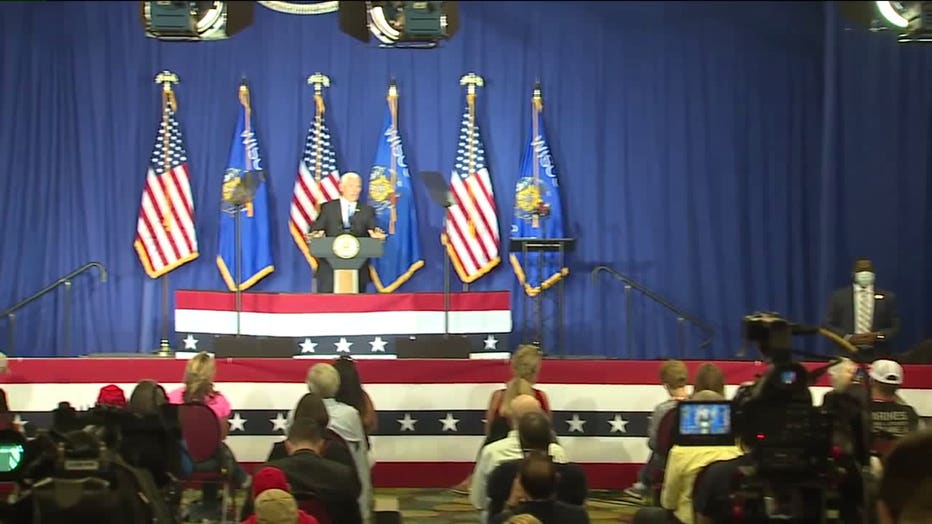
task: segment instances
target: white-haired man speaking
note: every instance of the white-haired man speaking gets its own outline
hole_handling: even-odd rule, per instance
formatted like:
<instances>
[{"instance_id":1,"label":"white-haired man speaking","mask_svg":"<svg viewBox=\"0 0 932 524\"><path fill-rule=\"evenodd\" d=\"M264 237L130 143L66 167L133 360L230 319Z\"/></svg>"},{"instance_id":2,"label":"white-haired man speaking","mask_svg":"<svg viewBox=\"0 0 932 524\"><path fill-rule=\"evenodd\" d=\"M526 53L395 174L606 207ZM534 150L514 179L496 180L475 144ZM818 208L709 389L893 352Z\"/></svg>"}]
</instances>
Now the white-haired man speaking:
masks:
<instances>
[{"instance_id":1,"label":"white-haired man speaking","mask_svg":"<svg viewBox=\"0 0 932 524\"><path fill-rule=\"evenodd\" d=\"M358 201L362 188L362 179L357 173L347 172L341 177L340 184L341 197L322 204L318 216L310 230L312 238L333 237L346 233L359 237L385 238L385 234L377 225L374 208ZM325 259L318 259L319 264L316 274L318 282L318 293L334 293L333 269ZM369 266L367 261L358 272L358 290L364 293L369 282Z\"/></svg>"}]
</instances>

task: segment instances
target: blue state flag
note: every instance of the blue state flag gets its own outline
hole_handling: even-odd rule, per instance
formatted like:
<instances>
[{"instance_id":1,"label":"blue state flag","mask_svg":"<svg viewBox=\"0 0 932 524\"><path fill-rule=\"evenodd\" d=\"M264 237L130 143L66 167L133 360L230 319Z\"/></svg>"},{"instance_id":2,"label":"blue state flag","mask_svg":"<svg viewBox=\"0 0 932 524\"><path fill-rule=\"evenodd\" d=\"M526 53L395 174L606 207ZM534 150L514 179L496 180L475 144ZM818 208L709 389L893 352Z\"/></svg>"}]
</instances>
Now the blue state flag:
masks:
<instances>
[{"instance_id":1,"label":"blue state flag","mask_svg":"<svg viewBox=\"0 0 932 524\"><path fill-rule=\"evenodd\" d=\"M522 158L520 176L516 185L513 223L511 229L511 238L564 238L563 218L557 173L547 141L542 112L542 101L539 88L535 88L532 100L532 119L528 142ZM534 296L550 287L568 274L568 269L560 265L559 253L551 252L536 252L525 255L513 252L510 259L514 272L527 295Z\"/></svg>"},{"instance_id":2,"label":"blue state flag","mask_svg":"<svg viewBox=\"0 0 932 524\"><path fill-rule=\"evenodd\" d=\"M223 181L217 265L224 281L231 291L248 289L274 270L271 252L270 219L268 200L268 186L264 172L264 163L260 153L256 131L253 125L248 86L243 83L239 89L240 112ZM240 240L241 254L238 269L236 258L237 242L235 216L238 212L240 219Z\"/></svg>"},{"instance_id":3,"label":"blue state flag","mask_svg":"<svg viewBox=\"0 0 932 524\"><path fill-rule=\"evenodd\" d=\"M398 98L396 86L391 84L387 98L388 104L384 125L379 138L378 148L369 179L368 202L374 208L378 227L386 233L383 256L373 260L370 270L373 283L380 293L390 293L396 290L424 265L420 252L417 215L411 179L397 125L397 106Z\"/></svg>"}]
</instances>

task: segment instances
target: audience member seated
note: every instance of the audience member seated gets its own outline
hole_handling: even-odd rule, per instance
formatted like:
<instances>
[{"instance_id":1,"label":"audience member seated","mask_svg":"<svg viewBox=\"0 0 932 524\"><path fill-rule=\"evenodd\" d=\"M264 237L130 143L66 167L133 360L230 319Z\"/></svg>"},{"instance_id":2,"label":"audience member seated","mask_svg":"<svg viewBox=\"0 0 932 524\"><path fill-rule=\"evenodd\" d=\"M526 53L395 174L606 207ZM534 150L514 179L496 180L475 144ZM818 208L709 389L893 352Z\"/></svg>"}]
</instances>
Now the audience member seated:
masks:
<instances>
[{"instance_id":1,"label":"audience member seated","mask_svg":"<svg viewBox=\"0 0 932 524\"><path fill-rule=\"evenodd\" d=\"M491 395L485 418L485 438L481 448L506 437L511 429L509 411L511 401L519 395L532 395L537 399L545 413L550 416L549 400L544 392L533 387L538 381L541 365L541 353L538 347L531 345L520 345L513 354L510 361L512 377L506 384L504 388L497 390ZM468 476L451 489L455 492L466 495L472 479Z\"/></svg>"},{"instance_id":2,"label":"audience member seated","mask_svg":"<svg viewBox=\"0 0 932 524\"><path fill-rule=\"evenodd\" d=\"M492 443L482 448L480 452L478 461L472 474L469 492L469 499L473 506L483 511L483 521L485 521L485 511L488 507L487 486L488 478L499 464L509 461L523 458L522 443L518 434L518 425L522 417L530 413L544 413L539 401L535 397L528 395L519 395L511 404L510 408L512 429L505 438ZM551 442L549 446L549 453L555 462L566 463L567 459L565 452L559 444Z\"/></svg>"},{"instance_id":3,"label":"audience member seated","mask_svg":"<svg viewBox=\"0 0 932 524\"><path fill-rule=\"evenodd\" d=\"M362 386L360 377L355 363L351 357L344 355L334 361L333 365L340 377L340 385L334 398L337 401L353 407L357 410L362 421L363 428L367 436L372 435L377 429L377 414L371 398Z\"/></svg>"},{"instance_id":4,"label":"audience member seated","mask_svg":"<svg viewBox=\"0 0 932 524\"><path fill-rule=\"evenodd\" d=\"M505 505L505 510L491 518L490 523L499 524L508 522L515 514L531 514L545 524L582 524L590 522L585 507L567 504L555 499L557 472L555 465L549 456L539 451L531 451L521 464L510 495Z\"/></svg>"},{"instance_id":5,"label":"audience member seated","mask_svg":"<svg viewBox=\"0 0 932 524\"><path fill-rule=\"evenodd\" d=\"M289 417L289 422L296 418L309 418L315 421L323 430L324 445L320 455L325 459L332 460L345 465L356 471L356 464L345 440L328 427L330 419L326 408L318 393L306 393L300 400ZM286 439L274 443L266 462L271 462L288 456L286 444Z\"/></svg>"},{"instance_id":6,"label":"audience member seated","mask_svg":"<svg viewBox=\"0 0 932 524\"><path fill-rule=\"evenodd\" d=\"M899 439L887 456L884 463L884 471L878 491L877 511L880 524L926 524L932 521L932 432L924 430Z\"/></svg>"},{"instance_id":7,"label":"audience member seated","mask_svg":"<svg viewBox=\"0 0 932 524\"><path fill-rule=\"evenodd\" d=\"M890 360L877 360L871 364L869 373L871 386L871 401L870 405L871 427L871 449L882 455L886 449L886 444L917 430L920 425L919 418L914 408L907 404L897 395L897 391L903 382L903 368L897 363Z\"/></svg>"},{"instance_id":8,"label":"audience member seated","mask_svg":"<svg viewBox=\"0 0 932 524\"><path fill-rule=\"evenodd\" d=\"M295 500L291 495L291 489L283 472L277 468L269 467L264 467L254 473L252 497L254 513L242 521L242 524L260 524L264 522L278 522L278 520L269 520L276 506L267 499L259 498L262 494L270 490L279 490L287 494L291 497L290 501L285 498L280 505L280 509L283 522L302 524L319 524L318 520L298 508ZM290 510L293 503L294 511ZM286 517L291 517L289 521Z\"/></svg>"},{"instance_id":9,"label":"audience member seated","mask_svg":"<svg viewBox=\"0 0 932 524\"><path fill-rule=\"evenodd\" d=\"M731 459L741 455L742 451L736 445L720 446L686 446L674 445L668 454L661 496L661 507L642 508L635 514L634 524L693 523L693 483L698 473L712 462ZM692 395L692 400L707 401L726 400L720 393L710 390L703 390Z\"/></svg>"},{"instance_id":10,"label":"audience member seated","mask_svg":"<svg viewBox=\"0 0 932 524\"><path fill-rule=\"evenodd\" d=\"M321 397L329 415L329 427L346 442L354 461L361 488L359 499L360 513L367 523L373 507L373 499L367 439L359 412L353 407L338 401L334 398L340 386L340 376L332 364L320 363L311 367L307 376L308 391L316 393Z\"/></svg>"},{"instance_id":11,"label":"audience member seated","mask_svg":"<svg viewBox=\"0 0 932 524\"><path fill-rule=\"evenodd\" d=\"M284 458L273 461L267 464L284 472L293 492L312 493L322 502L333 524L359 524L363 521L358 502L361 489L358 477L352 469L347 466L324 458L319 454L323 444L323 428L310 418L295 418L289 427L286 445L289 455Z\"/></svg>"},{"instance_id":12,"label":"audience member seated","mask_svg":"<svg viewBox=\"0 0 932 524\"><path fill-rule=\"evenodd\" d=\"M270 489L261 493L255 500L255 514L252 520L243 522L254 522L260 524L318 524L318 520L300 511L294 497L285 490L277 489Z\"/></svg>"},{"instance_id":13,"label":"audience member seated","mask_svg":"<svg viewBox=\"0 0 932 524\"><path fill-rule=\"evenodd\" d=\"M183 477L190 475L194 467L184 445L176 412L165 413L168 402L167 396L162 386L151 380L143 380L136 385L126 406L127 411L136 416L136 422L130 429L132 435L124 435L121 452L127 461L149 470L160 487L164 486L173 480L167 474ZM171 458L166 462L166 456Z\"/></svg>"},{"instance_id":14,"label":"audience member seated","mask_svg":"<svg viewBox=\"0 0 932 524\"><path fill-rule=\"evenodd\" d=\"M522 416L518 423L518 434L523 452L538 451L542 453L549 454L553 431L550 419L542 413L532 412ZM488 514L495 515L502 511L509 495L522 460L518 459L502 463L493 470L487 482ZM579 465L569 463L556 465L558 477L556 489L556 499L566 503L583 506L587 497L587 483L585 473Z\"/></svg>"},{"instance_id":15,"label":"audience member seated","mask_svg":"<svg viewBox=\"0 0 932 524\"><path fill-rule=\"evenodd\" d=\"M216 416L220 425L221 435L225 439L229 429L229 417L232 411L231 405L224 395L214 387L216 368L215 360L207 352L200 352L189 360L186 365L183 386L169 392L167 396L170 404L202 403L211 409ZM194 516L200 516L201 511L210 518L220 511L220 504L218 500L218 485L206 482L202 487L203 499L201 507L195 506ZM226 467L232 471L234 482L242 487L248 487L250 478L236 460L232 452L225 443L221 443L221 455ZM213 464L195 464L193 469L212 469L217 466Z\"/></svg>"},{"instance_id":16,"label":"audience member seated","mask_svg":"<svg viewBox=\"0 0 932 524\"><path fill-rule=\"evenodd\" d=\"M661 383L669 397L655 407L649 420L648 431L648 446L651 452L646 464L639 469L637 482L622 492L626 495L640 500L645 496L652 477L657 477L664 471L666 456L656 452L658 441L658 430L663 417L677 406L679 401L688 398L687 388L688 370L684 362L677 360L668 360L661 365L659 375Z\"/></svg>"},{"instance_id":17,"label":"audience member seated","mask_svg":"<svg viewBox=\"0 0 932 524\"><path fill-rule=\"evenodd\" d=\"M724 375L721 369L717 365L710 363L702 363L696 370L694 377L692 395L696 394L703 391L712 391L719 394L723 398L725 398L725 384Z\"/></svg>"},{"instance_id":18,"label":"audience member seated","mask_svg":"<svg viewBox=\"0 0 932 524\"><path fill-rule=\"evenodd\" d=\"M124 391L120 387L113 384L109 384L101 388L95 405L102 406L110 406L120 408L125 408L127 404Z\"/></svg>"}]
</instances>

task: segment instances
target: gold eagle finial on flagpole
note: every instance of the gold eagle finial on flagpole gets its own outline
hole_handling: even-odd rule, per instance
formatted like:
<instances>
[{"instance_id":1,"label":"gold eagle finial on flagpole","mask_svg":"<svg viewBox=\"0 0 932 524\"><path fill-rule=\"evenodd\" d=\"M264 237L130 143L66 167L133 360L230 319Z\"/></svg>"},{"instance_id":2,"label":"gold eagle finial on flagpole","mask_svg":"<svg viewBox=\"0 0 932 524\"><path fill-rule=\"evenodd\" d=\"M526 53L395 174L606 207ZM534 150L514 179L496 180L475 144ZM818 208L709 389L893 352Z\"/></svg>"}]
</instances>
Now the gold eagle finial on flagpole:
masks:
<instances>
[{"instance_id":1,"label":"gold eagle finial on flagpole","mask_svg":"<svg viewBox=\"0 0 932 524\"><path fill-rule=\"evenodd\" d=\"M325 111L325 106L323 96L323 88L330 88L330 78L318 71L307 77L307 84L314 86L315 112L315 162L314 177L319 185L322 177L322 144L321 144L323 116Z\"/></svg>"}]
</instances>

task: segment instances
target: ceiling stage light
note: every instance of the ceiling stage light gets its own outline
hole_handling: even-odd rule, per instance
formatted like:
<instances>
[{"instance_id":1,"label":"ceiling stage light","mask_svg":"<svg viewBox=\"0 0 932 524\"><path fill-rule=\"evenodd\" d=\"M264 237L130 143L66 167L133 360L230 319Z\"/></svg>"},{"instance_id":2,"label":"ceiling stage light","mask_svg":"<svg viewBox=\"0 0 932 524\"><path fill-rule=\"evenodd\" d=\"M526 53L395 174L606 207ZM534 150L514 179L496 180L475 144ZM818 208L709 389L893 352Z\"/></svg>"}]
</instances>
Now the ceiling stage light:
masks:
<instances>
[{"instance_id":1,"label":"ceiling stage light","mask_svg":"<svg viewBox=\"0 0 932 524\"><path fill-rule=\"evenodd\" d=\"M226 39L252 24L253 18L253 2L199 1L142 1L141 6L141 17L146 36L162 40L194 41Z\"/></svg>"}]
</instances>

